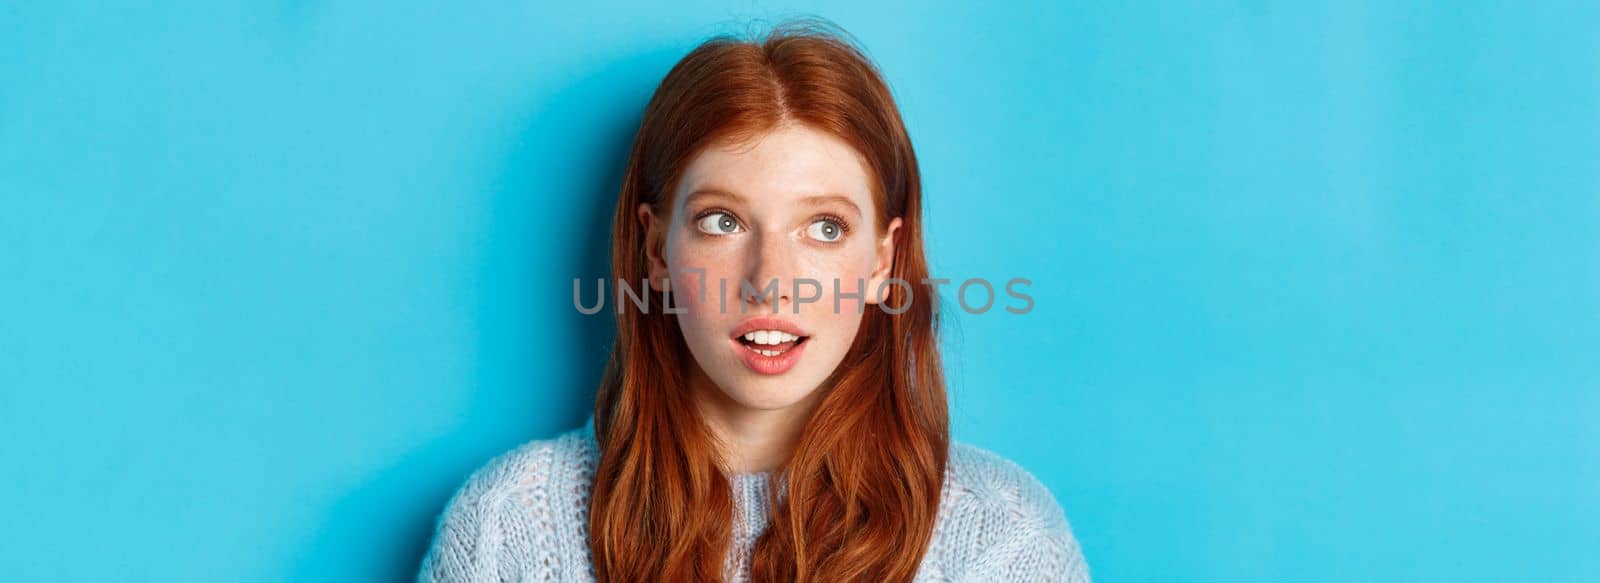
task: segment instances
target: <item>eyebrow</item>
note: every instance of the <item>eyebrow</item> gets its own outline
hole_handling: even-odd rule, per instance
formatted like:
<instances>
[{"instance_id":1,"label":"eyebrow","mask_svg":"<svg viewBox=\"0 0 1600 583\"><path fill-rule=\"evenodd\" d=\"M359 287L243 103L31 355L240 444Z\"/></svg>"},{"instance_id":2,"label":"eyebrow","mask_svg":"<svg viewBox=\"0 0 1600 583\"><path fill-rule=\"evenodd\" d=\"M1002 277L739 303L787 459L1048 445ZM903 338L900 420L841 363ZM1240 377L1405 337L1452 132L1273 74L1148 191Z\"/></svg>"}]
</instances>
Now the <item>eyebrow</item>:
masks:
<instances>
[{"instance_id":1,"label":"eyebrow","mask_svg":"<svg viewBox=\"0 0 1600 583\"><path fill-rule=\"evenodd\" d=\"M862 215L860 207L846 196L838 194L820 194L803 197L800 201L804 205L814 207L832 204L841 204L847 206L858 216ZM745 203L745 198L737 193L724 189L711 187L697 189L687 195L685 199L686 206L697 198L726 198Z\"/></svg>"}]
</instances>

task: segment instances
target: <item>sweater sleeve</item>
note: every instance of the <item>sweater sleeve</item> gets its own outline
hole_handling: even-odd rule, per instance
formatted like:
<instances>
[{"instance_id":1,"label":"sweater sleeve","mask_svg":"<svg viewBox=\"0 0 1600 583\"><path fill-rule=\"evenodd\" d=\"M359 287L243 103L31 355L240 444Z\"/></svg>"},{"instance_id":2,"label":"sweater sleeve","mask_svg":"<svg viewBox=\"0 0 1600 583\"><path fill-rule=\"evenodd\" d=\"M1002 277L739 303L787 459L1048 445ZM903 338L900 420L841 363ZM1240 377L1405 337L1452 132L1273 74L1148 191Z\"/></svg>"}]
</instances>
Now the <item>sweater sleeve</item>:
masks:
<instances>
[{"instance_id":1,"label":"sweater sleeve","mask_svg":"<svg viewBox=\"0 0 1600 583\"><path fill-rule=\"evenodd\" d=\"M461 487L454 493L436 522L432 540L417 576L418 583L453 583L497 580L499 550L504 537L498 515L502 497L497 486L506 470L508 456L501 456L473 473Z\"/></svg>"},{"instance_id":2,"label":"sweater sleeve","mask_svg":"<svg viewBox=\"0 0 1600 583\"><path fill-rule=\"evenodd\" d=\"M1090 583L1088 566L1063 510L1049 489L1031 473L1008 461L999 461L996 468L1003 476L1000 499L1010 517L1010 525L976 562L981 572L981 580L1064 583Z\"/></svg>"},{"instance_id":3,"label":"sweater sleeve","mask_svg":"<svg viewBox=\"0 0 1600 583\"><path fill-rule=\"evenodd\" d=\"M991 556L985 558L985 562L998 568L995 580L1032 582L1090 583L1087 565L1075 540L1069 532L1050 530L1035 530L1016 533L1011 540L997 546Z\"/></svg>"}]
</instances>

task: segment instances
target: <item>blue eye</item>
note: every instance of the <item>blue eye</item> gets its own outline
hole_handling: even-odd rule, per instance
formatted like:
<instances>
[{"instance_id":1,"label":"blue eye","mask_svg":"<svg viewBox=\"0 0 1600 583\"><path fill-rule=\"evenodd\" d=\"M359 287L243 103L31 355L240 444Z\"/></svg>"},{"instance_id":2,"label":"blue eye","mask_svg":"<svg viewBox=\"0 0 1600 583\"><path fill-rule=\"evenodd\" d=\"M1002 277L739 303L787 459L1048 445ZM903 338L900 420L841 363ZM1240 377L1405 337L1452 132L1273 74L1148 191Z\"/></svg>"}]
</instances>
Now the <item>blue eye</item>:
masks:
<instances>
[{"instance_id":1,"label":"blue eye","mask_svg":"<svg viewBox=\"0 0 1600 583\"><path fill-rule=\"evenodd\" d=\"M713 235L722 235L740 232L740 226L737 220L729 213L718 211L702 216L697 222L697 228L703 232Z\"/></svg>"},{"instance_id":2,"label":"blue eye","mask_svg":"<svg viewBox=\"0 0 1600 583\"><path fill-rule=\"evenodd\" d=\"M824 219L813 222L807 229L807 235L812 238L820 241L829 242L835 242L841 239L846 232L847 228L842 222L832 219Z\"/></svg>"}]
</instances>

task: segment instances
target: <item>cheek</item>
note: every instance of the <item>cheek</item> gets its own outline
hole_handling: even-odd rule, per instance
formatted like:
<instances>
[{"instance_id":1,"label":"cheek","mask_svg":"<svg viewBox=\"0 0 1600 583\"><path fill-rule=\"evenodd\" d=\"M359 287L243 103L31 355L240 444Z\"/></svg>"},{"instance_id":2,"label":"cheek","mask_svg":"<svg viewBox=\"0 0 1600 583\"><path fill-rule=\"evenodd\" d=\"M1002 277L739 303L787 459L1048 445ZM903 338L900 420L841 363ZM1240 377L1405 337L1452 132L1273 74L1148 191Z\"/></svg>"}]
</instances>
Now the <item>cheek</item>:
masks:
<instances>
[{"instance_id":1,"label":"cheek","mask_svg":"<svg viewBox=\"0 0 1600 583\"><path fill-rule=\"evenodd\" d=\"M675 249L669 249L666 260L671 274L674 305L685 310L679 317L687 317L694 322L715 318L720 312L719 308L725 300L721 299L724 295L732 299L737 288L737 279L732 279L737 271L737 266L731 259L692 245L686 245ZM727 285L730 291L723 292L722 285ZM718 283L727 281L733 282L728 284Z\"/></svg>"},{"instance_id":2,"label":"cheek","mask_svg":"<svg viewBox=\"0 0 1600 583\"><path fill-rule=\"evenodd\" d=\"M829 339L827 343L836 354L842 354L853 341L864 318L864 313L857 312L857 306L864 306L859 300L850 299L841 301L839 312L834 312L831 298L817 310L817 314L808 317L807 322L821 337Z\"/></svg>"},{"instance_id":3,"label":"cheek","mask_svg":"<svg viewBox=\"0 0 1600 583\"><path fill-rule=\"evenodd\" d=\"M672 274L672 280L671 287L674 291L674 304L688 308L699 306L706 294L705 278L698 272L676 267L669 267Z\"/></svg>"},{"instance_id":4,"label":"cheek","mask_svg":"<svg viewBox=\"0 0 1600 583\"><path fill-rule=\"evenodd\" d=\"M865 281L865 273L840 274L837 295L838 313L844 315L855 315L864 308L866 293L870 284ZM831 280L825 289L822 305L830 312L834 309L835 297Z\"/></svg>"},{"instance_id":5,"label":"cheek","mask_svg":"<svg viewBox=\"0 0 1600 583\"><path fill-rule=\"evenodd\" d=\"M836 296L838 297L838 313L854 317L866 305L865 298L871 297L874 292L871 288L870 279L873 261L869 251L865 257L857 254L824 258L814 263L811 270L813 278L821 285L821 297L816 303L817 309L832 313ZM802 289L802 293L811 293L809 289ZM834 294L836 280L838 293Z\"/></svg>"}]
</instances>

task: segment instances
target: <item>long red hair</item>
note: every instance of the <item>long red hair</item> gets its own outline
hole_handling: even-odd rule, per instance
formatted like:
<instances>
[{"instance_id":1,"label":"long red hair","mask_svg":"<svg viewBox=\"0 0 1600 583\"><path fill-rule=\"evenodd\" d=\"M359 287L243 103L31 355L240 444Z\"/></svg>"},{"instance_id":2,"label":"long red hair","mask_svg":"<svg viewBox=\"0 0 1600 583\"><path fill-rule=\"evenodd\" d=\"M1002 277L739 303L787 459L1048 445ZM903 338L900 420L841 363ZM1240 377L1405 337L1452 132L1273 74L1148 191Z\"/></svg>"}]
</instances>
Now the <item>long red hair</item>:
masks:
<instances>
[{"instance_id":1,"label":"long red hair","mask_svg":"<svg viewBox=\"0 0 1600 583\"><path fill-rule=\"evenodd\" d=\"M756 581L910 581L932 538L949 448L947 399L937 341L936 300L923 251L920 177L914 150L892 96L879 71L842 31L819 21L782 24L757 41L721 36L699 45L670 70L647 105L624 176L613 222L612 279L636 284L647 279L646 238L635 211L642 202L652 204L660 217L672 207L671 192L690 158L714 142L755 138L786 123L800 123L844 140L862 155L875 179L876 231L880 236L892 217L901 217L892 275L909 285L887 285L885 301L898 315L868 305L861 328L843 361L819 390L824 392L769 493L770 524L755 544L751 573ZM686 381L693 360L671 314L627 308L613 304L618 334L596 398L595 423L601 453L589 506L590 546L599 581L720 581L730 540L734 506L729 480L713 437L691 401Z\"/></svg>"}]
</instances>

